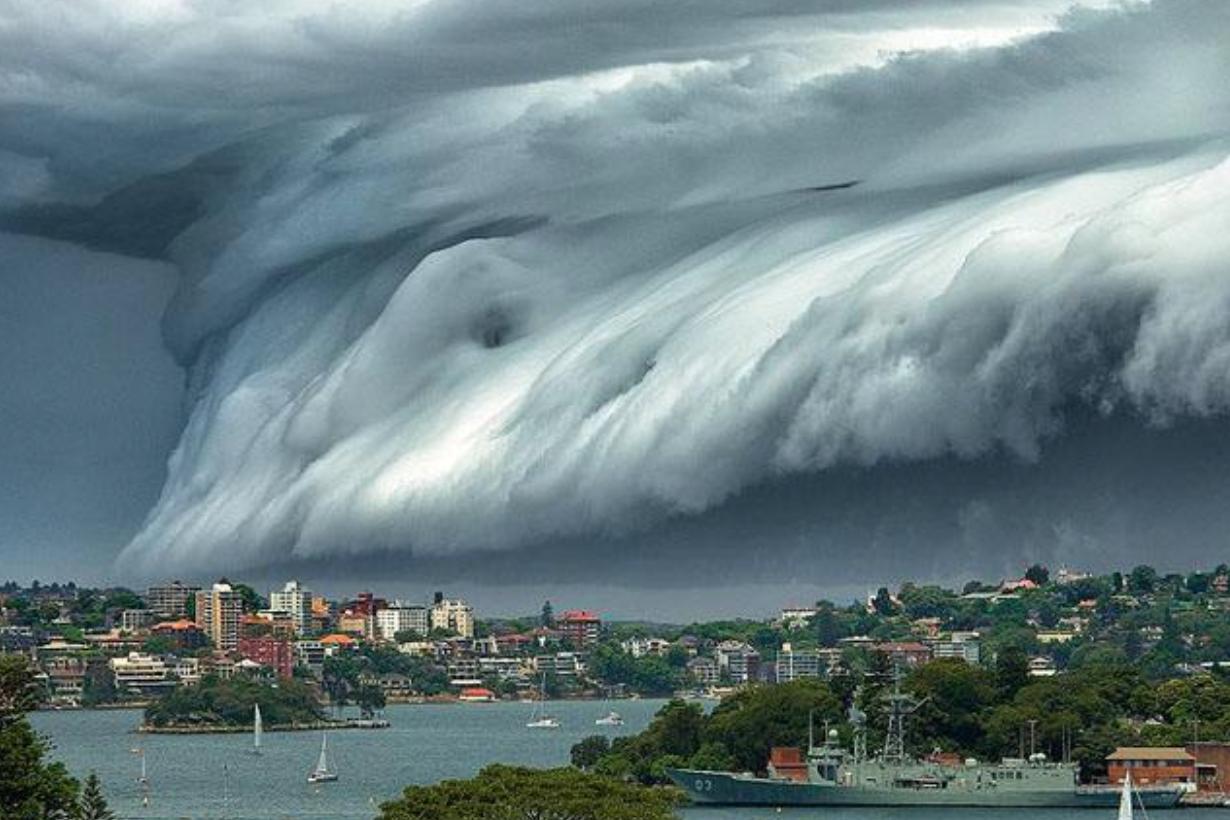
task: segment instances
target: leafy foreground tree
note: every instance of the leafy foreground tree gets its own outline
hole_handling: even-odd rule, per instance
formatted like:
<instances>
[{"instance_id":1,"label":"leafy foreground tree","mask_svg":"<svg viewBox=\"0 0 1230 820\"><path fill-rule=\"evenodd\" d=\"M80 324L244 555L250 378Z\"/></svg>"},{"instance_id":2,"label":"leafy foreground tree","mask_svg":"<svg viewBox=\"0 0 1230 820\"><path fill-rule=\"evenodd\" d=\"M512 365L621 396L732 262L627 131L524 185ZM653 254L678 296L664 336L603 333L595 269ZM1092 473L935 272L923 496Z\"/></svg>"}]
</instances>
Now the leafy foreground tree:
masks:
<instances>
[{"instance_id":1,"label":"leafy foreground tree","mask_svg":"<svg viewBox=\"0 0 1230 820\"><path fill-rule=\"evenodd\" d=\"M463 781L447 781L431 786L409 786L401 798L381 805L380 820L673 820L677 794L672 791L634 786L612 779L567 768L544 770L495 765L484 768L476 778Z\"/></svg>"},{"instance_id":2,"label":"leafy foreground tree","mask_svg":"<svg viewBox=\"0 0 1230 820\"><path fill-rule=\"evenodd\" d=\"M101 785L96 773L91 772L85 781L79 804L78 812L74 820L115 820L116 815L110 810L101 789Z\"/></svg>"},{"instance_id":3,"label":"leafy foreground tree","mask_svg":"<svg viewBox=\"0 0 1230 820\"><path fill-rule=\"evenodd\" d=\"M0 818L7 820L56 820L72 818L77 814L77 784L61 763L49 763L46 759L50 746L47 740L37 734L26 719L25 713L37 705L37 691L33 673L23 656L0 656Z\"/></svg>"}]
</instances>

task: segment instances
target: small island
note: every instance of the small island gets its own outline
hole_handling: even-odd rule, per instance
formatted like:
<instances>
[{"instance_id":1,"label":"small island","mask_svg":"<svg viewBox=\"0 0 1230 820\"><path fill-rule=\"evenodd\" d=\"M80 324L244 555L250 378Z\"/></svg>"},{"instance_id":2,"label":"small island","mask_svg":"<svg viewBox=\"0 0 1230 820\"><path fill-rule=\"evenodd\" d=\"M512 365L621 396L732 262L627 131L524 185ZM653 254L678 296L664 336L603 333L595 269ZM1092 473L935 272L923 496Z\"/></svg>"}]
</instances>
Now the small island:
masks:
<instances>
[{"instance_id":1,"label":"small island","mask_svg":"<svg viewBox=\"0 0 1230 820\"><path fill-rule=\"evenodd\" d=\"M388 721L371 717L360 719L332 719L327 716L314 687L294 679L283 679L274 687L247 678L237 677L229 680L207 677L196 686L178 688L145 708L144 721L137 731L149 733L181 734L230 733L253 731L255 706L259 705L263 719L263 731L298 731L357 728L386 728Z\"/></svg>"}]
</instances>

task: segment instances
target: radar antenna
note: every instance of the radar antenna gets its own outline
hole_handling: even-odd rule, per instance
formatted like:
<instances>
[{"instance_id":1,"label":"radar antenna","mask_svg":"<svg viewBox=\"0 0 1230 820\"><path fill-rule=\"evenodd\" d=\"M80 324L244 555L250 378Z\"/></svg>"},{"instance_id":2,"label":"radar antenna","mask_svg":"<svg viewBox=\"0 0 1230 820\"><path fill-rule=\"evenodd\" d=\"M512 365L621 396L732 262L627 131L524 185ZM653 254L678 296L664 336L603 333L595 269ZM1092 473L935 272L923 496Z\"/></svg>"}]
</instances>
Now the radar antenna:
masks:
<instances>
[{"instance_id":1,"label":"radar antenna","mask_svg":"<svg viewBox=\"0 0 1230 820\"><path fill-rule=\"evenodd\" d=\"M885 762L901 765L906 762L905 746L906 718L919 710L930 698L917 699L911 695L901 691L901 671L899 666L895 666L893 691L882 696L889 702L889 717L884 749L882 757Z\"/></svg>"}]
</instances>

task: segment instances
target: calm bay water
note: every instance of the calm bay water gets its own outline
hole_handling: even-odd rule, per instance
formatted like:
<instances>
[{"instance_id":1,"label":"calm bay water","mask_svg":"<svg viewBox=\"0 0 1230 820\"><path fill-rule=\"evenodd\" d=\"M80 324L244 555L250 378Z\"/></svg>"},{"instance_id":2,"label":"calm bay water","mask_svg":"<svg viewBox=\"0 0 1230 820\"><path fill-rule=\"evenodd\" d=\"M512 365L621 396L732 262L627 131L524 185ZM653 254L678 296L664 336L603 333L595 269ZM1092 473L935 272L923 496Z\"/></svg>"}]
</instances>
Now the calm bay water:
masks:
<instances>
[{"instance_id":1,"label":"calm bay water","mask_svg":"<svg viewBox=\"0 0 1230 820\"><path fill-rule=\"evenodd\" d=\"M122 818L231 818L235 820L275 820L279 818L372 818L379 802L396 796L404 785L471 776L489 762L504 762L546 767L567 764L570 746L583 737L604 730L593 723L610 705L592 702L561 702L550 705L563 727L554 731L525 729L530 707L520 704L392 706L387 711L393 728L375 731L347 730L329 735L331 765L342 775L340 781L315 787L304 782L319 752L319 733L266 733L261 756L250 755L251 739L249 735L139 735L132 732L141 715L134 711L45 712L32 715L32 723L55 742L55 755L79 777L94 769L102 780L111 806ZM952 816L968 820L1033 820L1043 815L1048 820L1090 820L1100 812L929 810L837 810L711 809L689 808L682 812L683 820L820 820L943 820ZM611 737L643 730L662 701L620 701L616 707L627 720L624 727L604 729ZM141 763L135 748L145 749L150 785L150 806L143 807L137 778ZM1230 818L1230 811L1200 810L1196 817Z\"/></svg>"}]
</instances>

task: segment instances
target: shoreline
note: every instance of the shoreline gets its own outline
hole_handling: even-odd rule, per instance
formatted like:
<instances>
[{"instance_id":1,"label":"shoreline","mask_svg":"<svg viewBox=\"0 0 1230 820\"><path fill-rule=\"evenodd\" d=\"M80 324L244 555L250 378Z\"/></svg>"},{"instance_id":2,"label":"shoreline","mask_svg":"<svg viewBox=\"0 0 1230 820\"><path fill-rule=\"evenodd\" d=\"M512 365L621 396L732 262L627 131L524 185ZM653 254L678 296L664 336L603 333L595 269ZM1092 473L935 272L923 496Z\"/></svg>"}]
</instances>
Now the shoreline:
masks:
<instances>
[{"instance_id":1,"label":"shoreline","mask_svg":"<svg viewBox=\"0 0 1230 820\"><path fill-rule=\"evenodd\" d=\"M370 730L390 728L391 723L385 719L365 720L321 721L312 723L290 724L277 724L262 726L262 731L267 733L278 732L349 730L366 729ZM131 731L140 734L195 735L204 734L251 734L254 728L251 724L245 725L178 725L156 726L141 724Z\"/></svg>"}]
</instances>

